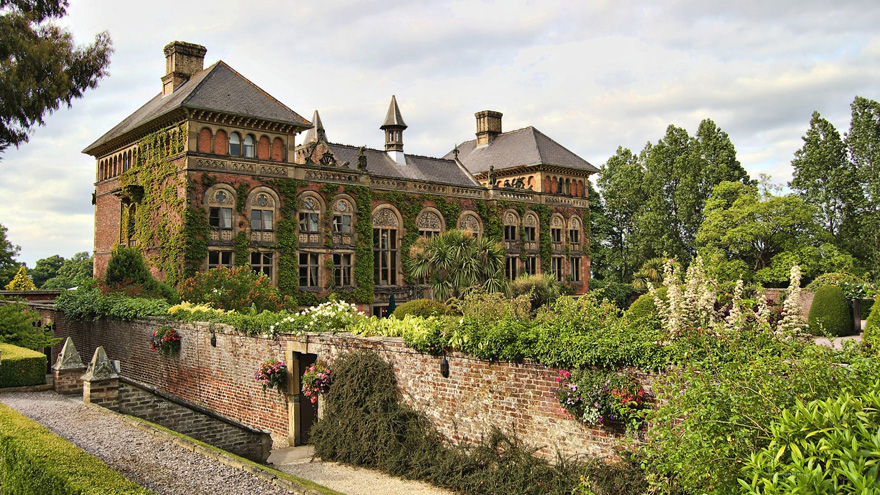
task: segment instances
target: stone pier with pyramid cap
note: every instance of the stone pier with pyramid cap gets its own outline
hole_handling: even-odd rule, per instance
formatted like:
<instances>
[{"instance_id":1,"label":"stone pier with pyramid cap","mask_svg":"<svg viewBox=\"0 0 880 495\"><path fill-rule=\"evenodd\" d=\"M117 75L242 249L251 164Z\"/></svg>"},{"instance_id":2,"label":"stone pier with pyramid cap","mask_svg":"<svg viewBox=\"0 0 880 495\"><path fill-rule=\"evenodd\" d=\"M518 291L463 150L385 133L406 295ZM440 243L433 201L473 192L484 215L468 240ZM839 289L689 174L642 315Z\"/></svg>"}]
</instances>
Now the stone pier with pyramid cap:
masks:
<instances>
[{"instance_id":1,"label":"stone pier with pyramid cap","mask_svg":"<svg viewBox=\"0 0 880 495\"><path fill-rule=\"evenodd\" d=\"M83 402L87 404L91 403L114 410L118 407L119 377L112 365L103 347L98 347L89 365L86 373L82 376L83 384Z\"/></svg>"},{"instance_id":2,"label":"stone pier with pyramid cap","mask_svg":"<svg viewBox=\"0 0 880 495\"><path fill-rule=\"evenodd\" d=\"M82 393L83 382L82 377L86 367L76 349L72 339L68 336L62 349L57 357L56 362L52 367L54 382L54 389L57 393L66 394Z\"/></svg>"}]
</instances>

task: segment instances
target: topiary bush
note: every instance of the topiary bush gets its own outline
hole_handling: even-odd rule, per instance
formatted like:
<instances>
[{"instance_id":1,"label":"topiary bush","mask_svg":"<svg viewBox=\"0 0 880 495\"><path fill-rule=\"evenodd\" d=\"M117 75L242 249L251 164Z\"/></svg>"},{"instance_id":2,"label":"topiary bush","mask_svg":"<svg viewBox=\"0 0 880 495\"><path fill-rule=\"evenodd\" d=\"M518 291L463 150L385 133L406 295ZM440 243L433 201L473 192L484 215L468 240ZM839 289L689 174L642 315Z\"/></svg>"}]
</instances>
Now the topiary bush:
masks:
<instances>
[{"instance_id":1,"label":"topiary bush","mask_svg":"<svg viewBox=\"0 0 880 495\"><path fill-rule=\"evenodd\" d=\"M826 335L832 337L847 335L852 333L853 324L850 304L840 287L833 285L826 285L821 287L816 292L808 316L808 331L814 335Z\"/></svg>"},{"instance_id":2,"label":"topiary bush","mask_svg":"<svg viewBox=\"0 0 880 495\"><path fill-rule=\"evenodd\" d=\"M441 302L428 299L416 299L407 302L397 307L393 314L395 318L403 319L407 315L411 315L420 317L441 316L453 314L450 308Z\"/></svg>"},{"instance_id":3,"label":"topiary bush","mask_svg":"<svg viewBox=\"0 0 880 495\"><path fill-rule=\"evenodd\" d=\"M863 335L863 341L880 350L880 296L879 294L874 302L872 308L866 321L866 324Z\"/></svg>"},{"instance_id":4,"label":"topiary bush","mask_svg":"<svg viewBox=\"0 0 880 495\"><path fill-rule=\"evenodd\" d=\"M39 385L44 384L47 366L47 356L43 353L8 344L0 344L0 351L2 351L2 360L0 360L0 388Z\"/></svg>"},{"instance_id":5,"label":"topiary bush","mask_svg":"<svg viewBox=\"0 0 880 495\"><path fill-rule=\"evenodd\" d=\"M117 246L113 251L100 287L102 292L106 293L115 292L121 292L128 296L155 299L164 299L173 304L180 301L177 292L169 285L159 281L153 277L146 265L139 249L121 246Z\"/></svg>"}]
</instances>

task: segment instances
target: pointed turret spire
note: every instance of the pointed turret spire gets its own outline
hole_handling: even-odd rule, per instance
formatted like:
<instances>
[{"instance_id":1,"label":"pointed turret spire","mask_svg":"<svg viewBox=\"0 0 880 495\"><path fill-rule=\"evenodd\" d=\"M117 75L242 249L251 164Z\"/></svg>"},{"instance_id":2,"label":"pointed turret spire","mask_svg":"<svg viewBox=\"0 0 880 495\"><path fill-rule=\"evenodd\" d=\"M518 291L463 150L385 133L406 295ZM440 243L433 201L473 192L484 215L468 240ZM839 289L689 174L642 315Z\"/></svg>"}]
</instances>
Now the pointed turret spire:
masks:
<instances>
[{"instance_id":1,"label":"pointed turret spire","mask_svg":"<svg viewBox=\"0 0 880 495\"><path fill-rule=\"evenodd\" d=\"M306 132L303 143L306 144L317 141L322 141L327 142L325 130L317 109L314 112L312 121L313 127Z\"/></svg>"},{"instance_id":2,"label":"pointed turret spire","mask_svg":"<svg viewBox=\"0 0 880 495\"><path fill-rule=\"evenodd\" d=\"M402 136L403 132L407 127L401 115L395 96L393 94L383 125L379 128L385 131L385 150L398 164L405 165L405 158L403 152L403 141Z\"/></svg>"}]
</instances>

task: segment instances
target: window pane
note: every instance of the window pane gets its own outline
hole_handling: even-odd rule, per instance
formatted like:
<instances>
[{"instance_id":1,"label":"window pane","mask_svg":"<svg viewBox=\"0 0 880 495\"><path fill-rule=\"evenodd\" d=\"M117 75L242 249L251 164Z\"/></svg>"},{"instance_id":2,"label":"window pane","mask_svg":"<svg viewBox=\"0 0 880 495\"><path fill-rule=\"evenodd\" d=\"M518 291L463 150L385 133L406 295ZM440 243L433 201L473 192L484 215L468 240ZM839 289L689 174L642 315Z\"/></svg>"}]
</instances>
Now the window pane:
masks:
<instances>
[{"instance_id":1,"label":"window pane","mask_svg":"<svg viewBox=\"0 0 880 495\"><path fill-rule=\"evenodd\" d=\"M246 135L244 142L244 157L254 158L254 137L251 135Z\"/></svg>"},{"instance_id":2,"label":"window pane","mask_svg":"<svg viewBox=\"0 0 880 495\"><path fill-rule=\"evenodd\" d=\"M240 137L238 133L232 133L229 138L229 147L228 151L229 155L236 156L240 156L241 152Z\"/></svg>"},{"instance_id":3,"label":"window pane","mask_svg":"<svg viewBox=\"0 0 880 495\"><path fill-rule=\"evenodd\" d=\"M215 208L211 207L209 213L209 227L220 227L220 213L219 208Z\"/></svg>"},{"instance_id":4,"label":"window pane","mask_svg":"<svg viewBox=\"0 0 880 495\"><path fill-rule=\"evenodd\" d=\"M269 231L273 231L273 210L263 210L263 230Z\"/></svg>"},{"instance_id":5,"label":"window pane","mask_svg":"<svg viewBox=\"0 0 880 495\"><path fill-rule=\"evenodd\" d=\"M309 232L318 232L318 223L319 217L318 213L308 213L309 225Z\"/></svg>"},{"instance_id":6,"label":"window pane","mask_svg":"<svg viewBox=\"0 0 880 495\"><path fill-rule=\"evenodd\" d=\"M219 226L223 229L232 229L232 208L221 208L220 211Z\"/></svg>"},{"instance_id":7,"label":"window pane","mask_svg":"<svg viewBox=\"0 0 880 495\"><path fill-rule=\"evenodd\" d=\"M261 210L251 210L251 230L261 230L261 226L262 220Z\"/></svg>"},{"instance_id":8,"label":"window pane","mask_svg":"<svg viewBox=\"0 0 880 495\"><path fill-rule=\"evenodd\" d=\"M251 264L255 269L260 265L261 265L262 258L261 257L261 253L257 252L252 252L251 255Z\"/></svg>"}]
</instances>

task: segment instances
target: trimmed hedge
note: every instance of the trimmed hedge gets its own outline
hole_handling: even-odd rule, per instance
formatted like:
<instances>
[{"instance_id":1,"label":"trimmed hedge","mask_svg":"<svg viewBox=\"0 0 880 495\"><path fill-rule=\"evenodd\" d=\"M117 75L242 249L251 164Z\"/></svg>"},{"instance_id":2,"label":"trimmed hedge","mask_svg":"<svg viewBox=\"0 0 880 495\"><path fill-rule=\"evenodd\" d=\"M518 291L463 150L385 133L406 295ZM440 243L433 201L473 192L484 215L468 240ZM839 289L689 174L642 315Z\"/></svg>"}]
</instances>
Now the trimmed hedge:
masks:
<instances>
[{"instance_id":1,"label":"trimmed hedge","mask_svg":"<svg viewBox=\"0 0 880 495\"><path fill-rule=\"evenodd\" d=\"M428 299L416 299L407 302L397 307L392 315L396 318L402 319L407 315L411 315L421 317L440 316L452 314L452 311L444 303Z\"/></svg>"},{"instance_id":2,"label":"trimmed hedge","mask_svg":"<svg viewBox=\"0 0 880 495\"><path fill-rule=\"evenodd\" d=\"M817 335L824 334L832 337L843 336L852 333L853 324L850 304L840 287L832 285L821 286L816 292L808 316L808 326L810 334Z\"/></svg>"},{"instance_id":3,"label":"trimmed hedge","mask_svg":"<svg viewBox=\"0 0 880 495\"><path fill-rule=\"evenodd\" d=\"M863 340L867 343L873 346L880 348L880 295L874 303L870 313L866 321L866 326L863 335Z\"/></svg>"},{"instance_id":4,"label":"trimmed hedge","mask_svg":"<svg viewBox=\"0 0 880 495\"><path fill-rule=\"evenodd\" d=\"M121 475L99 460L35 422L6 406L0 403L0 492L12 494L34 493L67 495L94 494L147 494L151 493Z\"/></svg>"},{"instance_id":5,"label":"trimmed hedge","mask_svg":"<svg viewBox=\"0 0 880 495\"><path fill-rule=\"evenodd\" d=\"M39 385L44 384L47 367L47 356L41 353L9 344L0 343L0 350L3 354L0 358L0 388Z\"/></svg>"}]
</instances>

